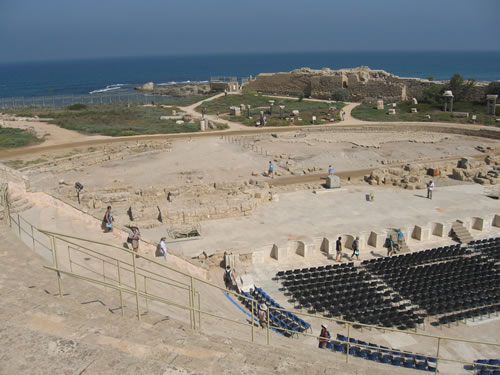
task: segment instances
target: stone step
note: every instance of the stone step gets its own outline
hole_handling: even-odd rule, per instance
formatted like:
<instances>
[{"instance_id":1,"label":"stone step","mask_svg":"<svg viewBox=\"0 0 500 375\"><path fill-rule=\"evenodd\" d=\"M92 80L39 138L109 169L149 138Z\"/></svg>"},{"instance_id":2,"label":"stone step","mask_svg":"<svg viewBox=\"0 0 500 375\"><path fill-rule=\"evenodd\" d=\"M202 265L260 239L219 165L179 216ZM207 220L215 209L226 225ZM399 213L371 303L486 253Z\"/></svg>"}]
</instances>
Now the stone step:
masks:
<instances>
[{"instance_id":1,"label":"stone step","mask_svg":"<svg viewBox=\"0 0 500 375\"><path fill-rule=\"evenodd\" d=\"M464 244L470 242L474 239L473 238L468 230L464 227L462 223L458 221L455 221L452 225L452 231L460 243Z\"/></svg>"},{"instance_id":2,"label":"stone step","mask_svg":"<svg viewBox=\"0 0 500 375\"><path fill-rule=\"evenodd\" d=\"M273 336L273 345L265 345L265 331L256 329L255 335L259 345L239 339L243 331L235 327L231 338L207 334L202 331L195 331L178 321L150 312L139 322L134 318L133 308L123 319L118 312L110 313L117 303L117 296L73 278L63 276L65 297L57 297L57 284L54 272L45 270L42 266L47 263L36 255L5 226L0 226L0 236L4 245L0 253L2 260L0 264L0 297L2 301L0 312L0 344L2 348L2 370L6 373L118 373L127 375L146 374L267 374L271 373L310 374L336 373L351 374L395 374L399 372L389 366L352 358L349 365L345 365L345 356L316 349L317 343L308 344L306 355L300 341L287 339L287 344L284 348L276 344L278 339ZM213 320L213 324L222 326L228 323Z\"/></svg>"}]
</instances>

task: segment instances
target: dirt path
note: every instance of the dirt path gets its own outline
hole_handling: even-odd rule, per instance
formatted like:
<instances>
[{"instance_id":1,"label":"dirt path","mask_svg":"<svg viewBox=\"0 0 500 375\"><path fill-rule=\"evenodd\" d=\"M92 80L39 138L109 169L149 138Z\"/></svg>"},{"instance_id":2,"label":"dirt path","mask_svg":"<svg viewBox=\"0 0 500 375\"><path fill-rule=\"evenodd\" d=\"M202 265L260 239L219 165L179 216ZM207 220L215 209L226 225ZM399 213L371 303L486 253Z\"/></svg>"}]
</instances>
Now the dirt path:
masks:
<instances>
[{"instance_id":1,"label":"dirt path","mask_svg":"<svg viewBox=\"0 0 500 375\"><path fill-rule=\"evenodd\" d=\"M197 137L213 137L267 133L275 133L295 131L303 129L311 129L311 126L276 127L268 127L264 128L250 127L235 122L224 120L219 120L213 115L204 115L209 120L225 123L229 126L227 130L193 133L145 135L122 137L91 136L68 130L59 127L45 122L6 122L8 126L17 127L23 126L32 128L36 131L47 133L45 142L38 145L0 151L0 160L10 160L29 157L39 154L64 151L80 147L88 147L97 145L144 141L175 139L189 139ZM375 128L383 126L390 128L399 127L406 128L410 126L427 129L434 131L438 128L448 129L453 132L468 130L498 132L500 139L500 129L479 125L470 125L443 123L393 122L369 122L356 119L352 117L351 112L359 103L347 103L344 108L345 114L345 121L330 123L314 126L315 129L319 128L358 127ZM204 102L214 100L225 94L221 93L186 107L181 108L194 117L200 118L201 114L194 109ZM310 101L326 101L318 99L303 99Z\"/></svg>"}]
</instances>

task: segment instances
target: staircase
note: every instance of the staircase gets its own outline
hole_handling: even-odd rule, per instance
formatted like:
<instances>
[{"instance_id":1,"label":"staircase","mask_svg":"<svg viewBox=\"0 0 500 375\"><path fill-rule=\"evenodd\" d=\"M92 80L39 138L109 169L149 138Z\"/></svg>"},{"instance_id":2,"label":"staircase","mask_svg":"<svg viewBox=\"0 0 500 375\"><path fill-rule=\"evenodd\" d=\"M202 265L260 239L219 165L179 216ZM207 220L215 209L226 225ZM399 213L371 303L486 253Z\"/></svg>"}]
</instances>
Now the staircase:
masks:
<instances>
[{"instance_id":1,"label":"staircase","mask_svg":"<svg viewBox=\"0 0 500 375\"><path fill-rule=\"evenodd\" d=\"M33 207L33 204L26 199L20 195L15 194L11 194L9 195L10 213L13 214L21 213Z\"/></svg>"},{"instance_id":2,"label":"staircase","mask_svg":"<svg viewBox=\"0 0 500 375\"><path fill-rule=\"evenodd\" d=\"M454 236L460 243L465 244L470 242L474 240L470 233L464 226L462 222L458 220L456 220L452 225L452 231Z\"/></svg>"}]
</instances>

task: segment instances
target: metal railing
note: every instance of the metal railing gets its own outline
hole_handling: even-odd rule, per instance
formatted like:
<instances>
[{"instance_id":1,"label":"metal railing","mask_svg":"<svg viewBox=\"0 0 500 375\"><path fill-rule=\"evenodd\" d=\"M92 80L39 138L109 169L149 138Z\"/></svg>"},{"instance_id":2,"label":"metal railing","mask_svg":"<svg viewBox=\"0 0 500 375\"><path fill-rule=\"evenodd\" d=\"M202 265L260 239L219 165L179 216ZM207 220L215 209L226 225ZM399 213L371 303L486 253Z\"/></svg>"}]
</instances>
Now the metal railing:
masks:
<instances>
[{"instance_id":1,"label":"metal railing","mask_svg":"<svg viewBox=\"0 0 500 375\"><path fill-rule=\"evenodd\" d=\"M74 278L117 291L120 297L120 308L123 316L124 307L123 294L135 297L136 313L137 319L141 320L141 299L145 301L148 310L148 301L155 301L165 305L175 307L188 312L191 329L198 329L202 328L202 319L213 318L249 328L251 342L255 342L255 313L257 309L257 301L176 269L165 264L122 247L69 235L38 229L19 215L10 215L9 222L13 231L23 238L23 234L27 235L34 251L40 245L49 250L52 256L52 265L44 267L56 273L58 286L59 296L63 297L62 284L62 275ZM319 319L323 322L335 323L344 326L347 331L346 352L346 363L350 358L350 347L355 346L373 350L373 346L350 343L352 328L386 331L396 334L411 335L423 340L428 339L434 349L432 354L424 355L436 359L435 368L436 375L441 361L474 366L476 363L462 359L441 357L440 350L445 341L499 348L500 343L488 342L440 336L423 333L365 324L269 306L268 317L279 311L292 313L303 318ZM250 322L233 319L223 315L219 312L215 313L202 309L200 288L196 288L197 283L203 286L212 288L249 302L251 317ZM158 295L147 288L147 280L157 282L164 286L186 293L187 304ZM271 344L271 332L275 330L288 333L292 336L301 336L319 339L318 335L304 331L293 330L272 326L267 318L265 338L267 345ZM83 245L79 242L101 246L120 251L117 256L109 255ZM100 262L102 271L79 262L82 255ZM63 250L57 245L57 241L66 246L67 262L69 269L64 269L60 263ZM171 272L186 278L187 283L166 276L160 272ZM137 264L137 259L141 259L151 266L159 267L160 271L153 271ZM77 273L76 266L101 278L102 280ZM384 348L384 352L401 353L411 353L395 349ZM45 241L41 240L34 235L45 235ZM110 268L116 270L116 278L110 272ZM492 368L500 368L500 366L486 365ZM142 277L143 287L138 284ZM31 229L24 228L23 223ZM130 257L130 261L125 260Z\"/></svg>"},{"instance_id":2,"label":"metal railing","mask_svg":"<svg viewBox=\"0 0 500 375\"><path fill-rule=\"evenodd\" d=\"M170 102L176 99L171 96L165 95L147 94L135 92L121 92L123 93L84 95L71 95L51 96L29 97L16 97L0 98L0 109L15 108L62 108L74 104L98 105L121 104L145 104L153 102L160 103L167 100Z\"/></svg>"}]
</instances>

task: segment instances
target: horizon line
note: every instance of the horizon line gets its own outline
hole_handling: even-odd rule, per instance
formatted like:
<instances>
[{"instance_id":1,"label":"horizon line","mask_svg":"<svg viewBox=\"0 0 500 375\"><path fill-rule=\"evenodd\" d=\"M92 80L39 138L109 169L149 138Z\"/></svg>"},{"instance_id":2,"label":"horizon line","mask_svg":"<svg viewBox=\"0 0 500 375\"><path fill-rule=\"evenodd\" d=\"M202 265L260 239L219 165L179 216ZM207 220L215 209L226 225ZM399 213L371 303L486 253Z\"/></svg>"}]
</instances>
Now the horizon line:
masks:
<instances>
[{"instance_id":1,"label":"horizon line","mask_svg":"<svg viewBox=\"0 0 500 375\"><path fill-rule=\"evenodd\" d=\"M127 59L158 58L174 57L219 56L257 55L255 54L268 55L299 54L307 54L330 53L334 54L351 53L430 53L464 53L468 52L481 53L500 53L500 50L469 49L459 50L449 49L451 50L433 49L423 49L421 50L337 50L333 51L329 50L279 51L256 51L216 52L194 53L179 53L160 55L128 55L106 56L80 57L70 57L52 58L32 60L14 60L0 61L0 65L36 63L51 62L65 62L88 61L104 60Z\"/></svg>"}]
</instances>

